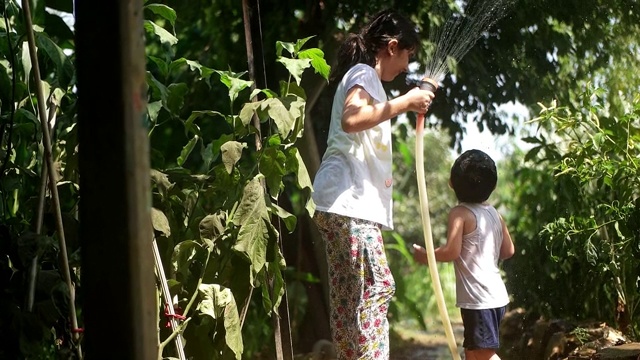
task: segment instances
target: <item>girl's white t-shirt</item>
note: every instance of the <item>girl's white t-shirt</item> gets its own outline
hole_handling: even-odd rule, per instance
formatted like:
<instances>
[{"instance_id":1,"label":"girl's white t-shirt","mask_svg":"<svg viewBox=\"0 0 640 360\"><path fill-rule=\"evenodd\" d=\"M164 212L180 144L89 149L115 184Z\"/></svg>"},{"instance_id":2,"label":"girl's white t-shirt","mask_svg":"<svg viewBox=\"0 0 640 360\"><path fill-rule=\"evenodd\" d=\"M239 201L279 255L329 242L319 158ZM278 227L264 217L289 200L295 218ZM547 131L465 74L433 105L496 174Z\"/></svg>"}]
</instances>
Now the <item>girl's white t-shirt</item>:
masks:
<instances>
[{"instance_id":1,"label":"girl's white t-shirt","mask_svg":"<svg viewBox=\"0 0 640 360\"><path fill-rule=\"evenodd\" d=\"M342 128L341 121L346 95L352 87L359 85L370 95L374 103L387 102L387 95L375 70L367 64L357 64L346 73L337 88L333 102L327 147L313 184L314 190L313 197L317 210L334 213L345 216L367 220L381 224L384 228L393 229L392 210L392 167L391 126L389 119L370 129L353 133L346 133Z\"/></svg>"}]
</instances>

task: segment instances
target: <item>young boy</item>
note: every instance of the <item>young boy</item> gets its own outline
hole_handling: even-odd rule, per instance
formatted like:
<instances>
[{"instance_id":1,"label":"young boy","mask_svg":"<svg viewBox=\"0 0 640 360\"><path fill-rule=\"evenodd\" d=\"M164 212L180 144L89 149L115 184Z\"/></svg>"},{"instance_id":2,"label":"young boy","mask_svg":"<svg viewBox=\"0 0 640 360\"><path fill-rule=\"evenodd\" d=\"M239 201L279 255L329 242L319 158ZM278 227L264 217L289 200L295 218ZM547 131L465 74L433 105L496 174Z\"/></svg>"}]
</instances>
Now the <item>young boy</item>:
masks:
<instances>
[{"instance_id":1,"label":"young boy","mask_svg":"<svg viewBox=\"0 0 640 360\"><path fill-rule=\"evenodd\" d=\"M509 297L498 267L498 260L510 258L515 250L510 234L503 220L494 207L486 202L495 188L497 181L497 173L494 161L485 153L479 150L469 150L460 155L452 166L449 184L453 189L459 202L449 213L446 244L435 249L435 257L438 262L446 262L453 261L456 278L456 306L460 308L464 329L464 340L463 344L466 360L500 360L496 352L499 347L499 326L509 302ZM414 258L418 263L427 264L426 250L422 247L414 244Z\"/></svg>"}]
</instances>

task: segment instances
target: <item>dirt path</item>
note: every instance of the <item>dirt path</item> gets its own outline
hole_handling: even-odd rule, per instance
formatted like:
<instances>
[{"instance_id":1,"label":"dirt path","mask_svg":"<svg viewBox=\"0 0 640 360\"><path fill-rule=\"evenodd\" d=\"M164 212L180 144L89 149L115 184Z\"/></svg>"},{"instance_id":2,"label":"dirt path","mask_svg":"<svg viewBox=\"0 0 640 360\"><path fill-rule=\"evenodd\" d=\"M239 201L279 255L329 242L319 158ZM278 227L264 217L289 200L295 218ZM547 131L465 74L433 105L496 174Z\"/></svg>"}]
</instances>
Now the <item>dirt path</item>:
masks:
<instances>
[{"instance_id":1,"label":"dirt path","mask_svg":"<svg viewBox=\"0 0 640 360\"><path fill-rule=\"evenodd\" d=\"M433 332L428 333L406 330L396 330L397 336L393 341L391 349L390 360L451 360L451 354L447 342L444 330L440 333ZM454 333L458 347L458 352L461 353L462 333L463 329L461 324L453 324Z\"/></svg>"}]
</instances>

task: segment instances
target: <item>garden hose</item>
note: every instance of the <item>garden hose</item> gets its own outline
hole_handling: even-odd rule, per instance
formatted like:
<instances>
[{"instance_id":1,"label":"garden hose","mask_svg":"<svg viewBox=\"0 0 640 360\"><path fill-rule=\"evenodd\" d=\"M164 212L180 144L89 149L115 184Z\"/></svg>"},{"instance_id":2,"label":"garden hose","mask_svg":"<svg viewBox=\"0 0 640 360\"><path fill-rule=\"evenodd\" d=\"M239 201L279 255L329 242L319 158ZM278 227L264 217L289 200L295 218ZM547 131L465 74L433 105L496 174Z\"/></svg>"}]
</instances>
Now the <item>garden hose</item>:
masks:
<instances>
[{"instance_id":1,"label":"garden hose","mask_svg":"<svg viewBox=\"0 0 640 360\"><path fill-rule=\"evenodd\" d=\"M425 124L425 114L417 114L416 131L416 143L415 147L416 157L416 169L423 230L429 270L441 320L444 328L448 345L454 360L460 360L455 339L445 303L443 292L437 268L430 221L428 200L424 170L424 154L423 135ZM419 82L420 89L432 91L434 94L437 89L437 82L429 78L425 78Z\"/></svg>"}]
</instances>

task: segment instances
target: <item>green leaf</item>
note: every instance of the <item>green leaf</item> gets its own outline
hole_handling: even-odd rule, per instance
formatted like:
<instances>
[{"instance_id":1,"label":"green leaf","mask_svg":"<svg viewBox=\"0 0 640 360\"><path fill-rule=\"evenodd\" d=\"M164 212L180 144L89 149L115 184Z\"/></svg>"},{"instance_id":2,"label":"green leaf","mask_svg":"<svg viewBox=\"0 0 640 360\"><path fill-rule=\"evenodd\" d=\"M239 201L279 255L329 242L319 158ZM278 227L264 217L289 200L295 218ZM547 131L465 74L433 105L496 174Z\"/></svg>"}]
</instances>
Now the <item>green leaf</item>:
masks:
<instances>
[{"instance_id":1,"label":"green leaf","mask_svg":"<svg viewBox=\"0 0 640 360\"><path fill-rule=\"evenodd\" d=\"M171 231L170 227L169 222L165 214L160 210L152 206L151 213L152 223L154 230L161 232L163 236L168 237L171 235Z\"/></svg>"},{"instance_id":2,"label":"green leaf","mask_svg":"<svg viewBox=\"0 0 640 360\"><path fill-rule=\"evenodd\" d=\"M278 57L282 56L282 50L284 49L288 51L292 56L295 55L296 50L295 49L295 45L292 43L288 42L276 41L276 56Z\"/></svg>"},{"instance_id":3,"label":"green leaf","mask_svg":"<svg viewBox=\"0 0 640 360\"><path fill-rule=\"evenodd\" d=\"M283 186L282 183L282 178L285 174L286 155L279 149L273 146L271 146L264 148L263 155L260 159L260 171L265 177L269 193L273 199L277 199Z\"/></svg>"},{"instance_id":4,"label":"green leaf","mask_svg":"<svg viewBox=\"0 0 640 360\"><path fill-rule=\"evenodd\" d=\"M151 72L147 71L146 76L146 82L156 97L159 97L164 105L166 105L167 98L168 96L168 92L166 86L161 82L156 79Z\"/></svg>"},{"instance_id":5,"label":"green leaf","mask_svg":"<svg viewBox=\"0 0 640 360\"><path fill-rule=\"evenodd\" d=\"M214 71L220 75L220 81L228 87L229 91L229 96L232 103L236 100L239 93L243 90L251 86L254 82L241 79L239 78L247 72L236 73L229 71L222 71L216 70Z\"/></svg>"},{"instance_id":6,"label":"green leaf","mask_svg":"<svg viewBox=\"0 0 640 360\"><path fill-rule=\"evenodd\" d=\"M160 194L164 198L166 198L173 185L169 180L167 175L155 169L150 170L151 179L157 188Z\"/></svg>"},{"instance_id":7,"label":"green leaf","mask_svg":"<svg viewBox=\"0 0 640 360\"><path fill-rule=\"evenodd\" d=\"M147 32L152 34L158 37L161 42L162 43L167 45L172 46L177 44L178 40L175 36L163 28L157 25L153 22L149 20L144 20L144 27Z\"/></svg>"},{"instance_id":8,"label":"green leaf","mask_svg":"<svg viewBox=\"0 0 640 360\"><path fill-rule=\"evenodd\" d=\"M244 104L239 114L239 118L240 118L243 125L244 126L246 126L250 124L252 120L253 116L259 107L260 108L262 105L262 101L259 101L255 102L249 102Z\"/></svg>"},{"instance_id":9,"label":"green leaf","mask_svg":"<svg viewBox=\"0 0 640 360\"><path fill-rule=\"evenodd\" d=\"M177 159L177 163L179 166L183 166L186 160L191 153L197 142L198 142L199 138L196 134L184 147L181 151L180 155Z\"/></svg>"},{"instance_id":10,"label":"green leaf","mask_svg":"<svg viewBox=\"0 0 640 360\"><path fill-rule=\"evenodd\" d=\"M200 221L199 226L200 237L203 239L208 239L215 240L224 233L225 229L226 213L222 212L219 212L215 214L210 214L206 216Z\"/></svg>"},{"instance_id":11,"label":"green leaf","mask_svg":"<svg viewBox=\"0 0 640 360\"><path fill-rule=\"evenodd\" d=\"M169 76L169 65L164 59L150 55L148 55L147 58L151 63L155 64L161 77L165 78Z\"/></svg>"},{"instance_id":12,"label":"green leaf","mask_svg":"<svg viewBox=\"0 0 640 360\"><path fill-rule=\"evenodd\" d=\"M307 199L305 207L309 215L313 216L315 209L315 204L310 196L313 191L313 188L311 180L305 164L298 151L297 148L290 148L287 156L288 160L287 162L288 166L287 169L293 172L296 176L297 184L300 189L306 190L305 195Z\"/></svg>"},{"instance_id":13,"label":"green leaf","mask_svg":"<svg viewBox=\"0 0 640 360\"><path fill-rule=\"evenodd\" d=\"M246 222L250 218L256 218L260 217L268 220L268 213L266 207L266 202L264 196L264 189L260 181L258 176L247 183L244 189L242 198L234 215L230 222L240 226Z\"/></svg>"},{"instance_id":14,"label":"green leaf","mask_svg":"<svg viewBox=\"0 0 640 360\"><path fill-rule=\"evenodd\" d=\"M147 9L169 21L172 26L175 27L175 22L177 17L175 10L165 5L159 4L153 4L145 5L144 8Z\"/></svg>"},{"instance_id":15,"label":"green leaf","mask_svg":"<svg viewBox=\"0 0 640 360\"><path fill-rule=\"evenodd\" d=\"M201 273L192 274L192 269L199 268L192 265L194 264L198 264L200 269L203 269L208 257L208 250L195 240L186 240L177 244L174 249L171 260L173 270L176 275L176 280L183 284L190 280L193 281L200 277Z\"/></svg>"},{"instance_id":16,"label":"green leaf","mask_svg":"<svg viewBox=\"0 0 640 360\"><path fill-rule=\"evenodd\" d=\"M296 216L290 213L281 207L274 203L272 203L271 206L272 212L276 214L280 219L282 219L289 233L292 233L295 229L297 221Z\"/></svg>"},{"instance_id":17,"label":"green leaf","mask_svg":"<svg viewBox=\"0 0 640 360\"><path fill-rule=\"evenodd\" d=\"M246 143L240 143L236 141L228 141L221 146L222 160L228 173L231 174L232 170L235 165L240 159L242 155L242 150L247 147Z\"/></svg>"},{"instance_id":18,"label":"green leaf","mask_svg":"<svg viewBox=\"0 0 640 360\"><path fill-rule=\"evenodd\" d=\"M160 111L162 108L162 102L160 101L156 101L154 102L150 102L146 104L147 109L147 113L152 124L158 123L157 122L158 116Z\"/></svg>"},{"instance_id":19,"label":"green leaf","mask_svg":"<svg viewBox=\"0 0 640 360\"><path fill-rule=\"evenodd\" d=\"M262 268L266 261L266 250L269 238L269 216L265 200L264 188L260 182L259 177L255 177L245 186L242 198L234 215L231 221L235 224L240 226L237 241L233 248L240 253L251 262L252 273L257 274Z\"/></svg>"},{"instance_id":20,"label":"green leaf","mask_svg":"<svg viewBox=\"0 0 640 360\"><path fill-rule=\"evenodd\" d=\"M202 300L195 309L202 314L209 316L215 320L223 316L225 331L225 343L231 349L235 355L237 360L240 360L243 352L243 343L241 331L240 320L237 306L234 296L230 289L217 284L201 284L198 288Z\"/></svg>"},{"instance_id":21,"label":"green leaf","mask_svg":"<svg viewBox=\"0 0 640 360\"><path fill-rule=\"evenodd\" d=\"M295 125L295 119L289 111L284 105L280 99L277 98L265 99L262 104L262 108L267 110L268 115L273 119L278 129L280 135L285 139L293 129Z\"/></svg>"},{"instance_id":22,"label":"green leaf","mask_svg":"<svg viewBox=\"0 0 640 360\"><path fill-rule=\"evenodd\" d=\"M292 139L293 142L297 138L301 138L304 134L304 129L305 111L306 103L303 98L296 95L291 94L282 99L285 105L289 110L289 112L294 119L294 126L289 137L286 139ZM298 86L294 84L294 88Z\"/></svg>"},{"instance_id":23,"label":"green leaf","mask_svg":"<svg viewBox=\"0 0 640 360\"><path fill-rule=\"evenodd\" d=\"M312 48L301 51L298 56L301 59L311 59L311 65L314 69L316 74L320 74L324 79L328 80L330 72L330 67L324 58L324 52L317 48Z\"/></svg>"},{"instance_id":24,"label":"green leaf","mask_svg":"<svg viewBox=\"0 0 640 360\"><path fill-rule=\"evenodd\" d=\"M281 57L276 60L283 64L295 79L297 84L300 85L302 75L305 69L311 66L311 59L293 59Z\"/></svg>"},{"instance_id":25,"label":"green leaf","mask_svg":"<svg viewBox=\"0 0 640 360\"><path fill-rule=\"evenodd\" d=\"M246 219L243 223L238 234L237 241L233 249L238 252L246 259L250 261L252 272L254 275L260 272L266 263L267 247L269 236L268 226L271 225L262 217L252 217ZM252 280L252 286L256 286Z\"/></svg>"},{"instance_id":26,"label":"green leaf","mask_svg":"<svg viewBox=\"0 0 640 360\"><path fill-rule=\"evenodd\" d=\"M46 35L46 33L36 33L35 36L37 47L42 50L56 66L59 86L65 89L69 86L74 76L75 71L74 66L69 58L57 44Z\"/></svg>"},{"instance_id":27,"label":"green leaf","mask_svg":"<svg viewBox=\"0 0 640 360\"><path fill-rule=\"evenodd\" d=\"M295 51L296 53L300 53L301 50L308 41L309 40L316 36L314 35L304 38L296 40Z\"/></svg>"},{"instance_id":28,"label":"green leaf","mask_svg":"<svg viewBox=\"0 0 640 360\"><path fill-rule=\"evenodd\" d=\"M208 116L215 117L220 117L226 120L226 116L218 111L208 110L204 110L202 111L193 111L189 117L185 122L185 128L190 132L196 134L194 135L202 136L202 135L198 126L194 125L195 120L204 117Z\"/></svg>"},{"instance_id":29,"label":"green leaf","mask_svg":"<svg viewBox=\"0 0 640 360\"><path fill-rule=\"evenodd\" d=\"M184 101L185 95L189 93L189 87L184 83L171 83L167 88L167 99L166 104L168 108L171 112L175 114L179 114L184 105Z\"/></svg>"},{"instance_id":30,"label":"green leaf","mask_svg":"<svg viewBox=\"0 0 640 360\"><path fill-rule=\"evenodd\" d=\"M204 79L208 79L214 72L214 70L205 66L201 65L199 62L191 60L186 60L186 62L189 66L192 71L196 69L199 73L201 77L199 78Z\"/></svg>"}]
</instances>

